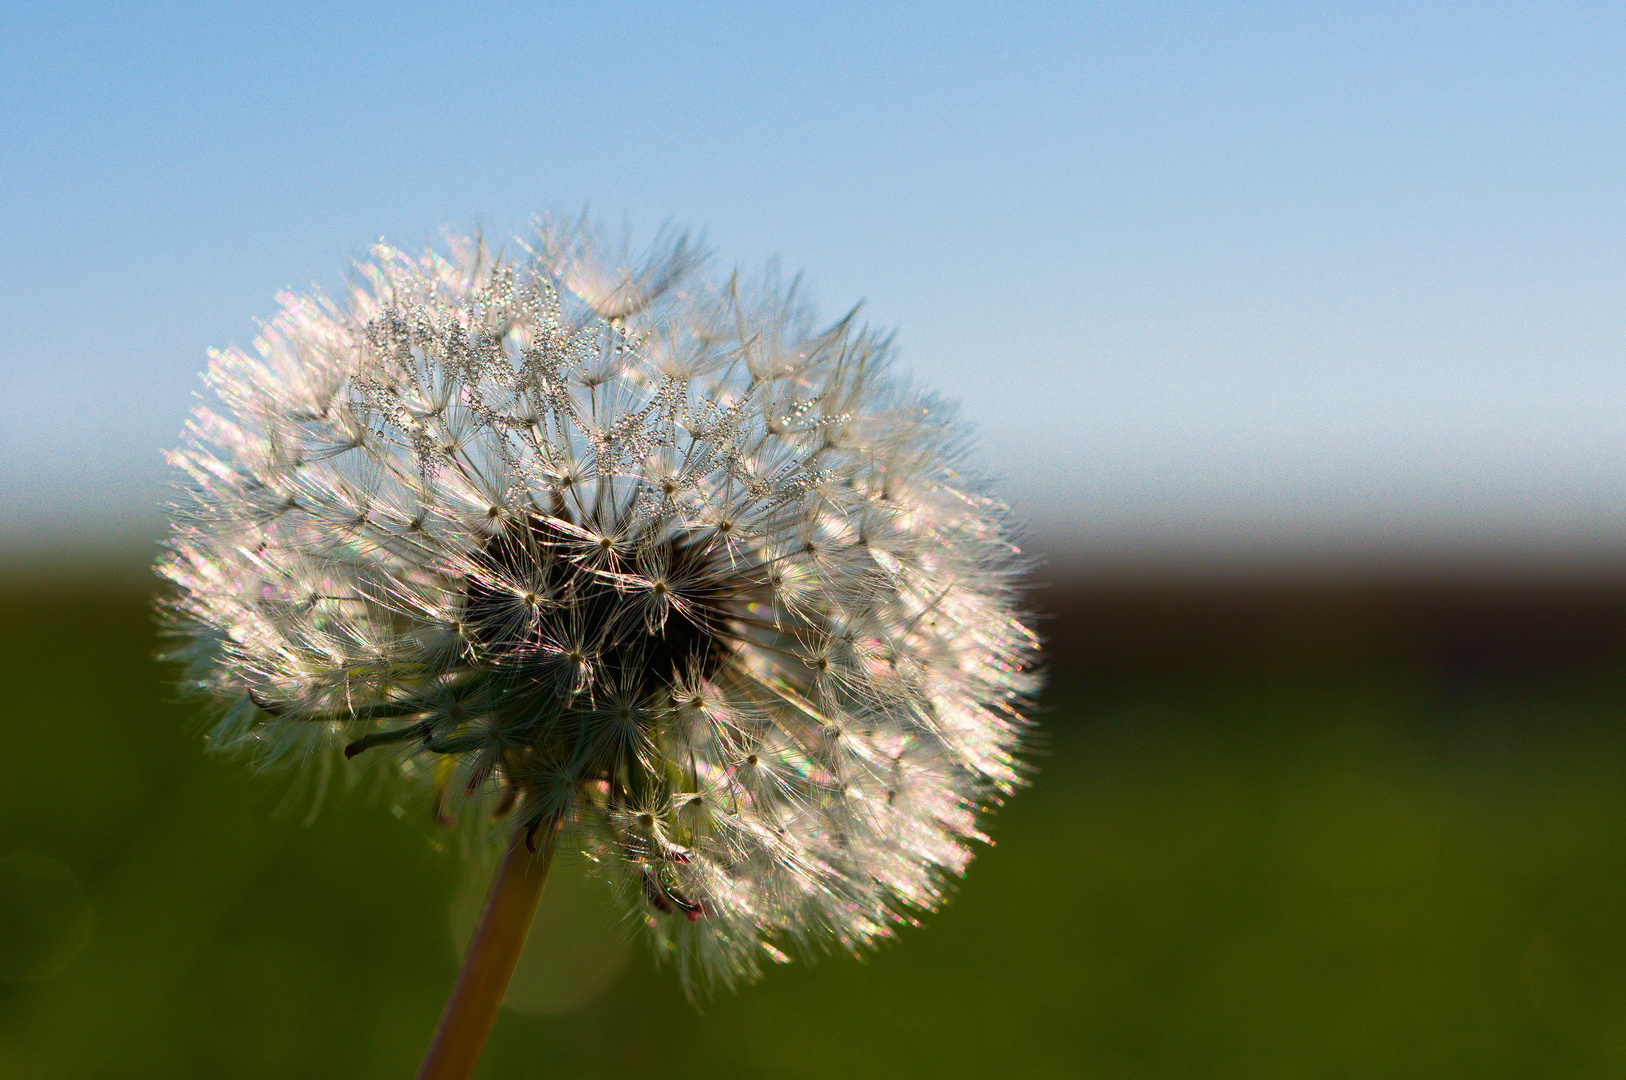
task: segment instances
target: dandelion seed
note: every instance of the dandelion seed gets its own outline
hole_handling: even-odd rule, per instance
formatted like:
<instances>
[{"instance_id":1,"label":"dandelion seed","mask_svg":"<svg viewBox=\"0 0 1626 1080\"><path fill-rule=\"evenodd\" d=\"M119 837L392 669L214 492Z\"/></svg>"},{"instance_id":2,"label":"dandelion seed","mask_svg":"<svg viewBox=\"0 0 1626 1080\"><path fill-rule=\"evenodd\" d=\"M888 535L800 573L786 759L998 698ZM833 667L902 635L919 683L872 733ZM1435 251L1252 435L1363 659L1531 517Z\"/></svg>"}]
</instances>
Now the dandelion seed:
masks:
<instances>
[{"instance_id":1,"label":"dandelion seed","mask_svg":"<svg viewBox=\"0 0 1626 1080\"><path fill-rule=\"evenodd\" d=\"M161 573L175 584L162 607L191 686L219 707L211 746L251 754L261 766L337 759L425 789L439 812L483 821L504 810L532 840L578 848L617 878L622 896L691 989L748 979L792 953L864 949L939 900L971 858L978 813L1016 786L1037 642L1017 614L1020 559L1004 511L959 470L964 436L946 407L887 378L888 341L847 318L828 328L773 278L709 287L699 251L683 237L659 242L641 262L615 256L580 226L543 226L525 265L502 261L476 241L416 259L379 245L343 308L320 296L288 296L253 350L215 353L205 380L220 405L197 410L170 461L183 475Z\"/></svg>"}]
</instances>

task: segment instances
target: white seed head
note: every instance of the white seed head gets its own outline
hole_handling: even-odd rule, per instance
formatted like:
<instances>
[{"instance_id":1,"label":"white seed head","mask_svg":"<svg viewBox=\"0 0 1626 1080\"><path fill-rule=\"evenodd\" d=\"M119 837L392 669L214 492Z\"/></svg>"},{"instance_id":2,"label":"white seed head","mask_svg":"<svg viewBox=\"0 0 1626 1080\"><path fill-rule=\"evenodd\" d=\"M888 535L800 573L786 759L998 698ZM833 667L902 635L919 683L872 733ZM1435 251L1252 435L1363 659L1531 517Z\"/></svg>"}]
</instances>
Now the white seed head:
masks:
<instances>
[{"instance_id":1,"label":"white seed head","mask_svg":"<svg viewBox=\"0 0 1626 1080\"><path fill-rule=\"evenodd\" d=\"M470 240L418 259L379 245L342 308L319 295L287 296L252 350L214 353L205 379L220 408L198 408L170 462L183 473L161 573L175 584L161 605L191 686L218 705L213 747L250 753L260 765L338 760L422 787L444 816L476 804L511 812L530 830L553 829L608 870L691 988L750 978L789 950L862 949L944 897L945 881L966 869L982 810L1017 785L1037 641L1018 616L1020 560L1003 510L958 469L963 434L946 407L887 378L887 341L847 318L826 328L777 280L709 286L696 248L670 237L638 262L604 248L583 225L542 226L525 265L509 264Z\"/></svg>"}]
</instances>

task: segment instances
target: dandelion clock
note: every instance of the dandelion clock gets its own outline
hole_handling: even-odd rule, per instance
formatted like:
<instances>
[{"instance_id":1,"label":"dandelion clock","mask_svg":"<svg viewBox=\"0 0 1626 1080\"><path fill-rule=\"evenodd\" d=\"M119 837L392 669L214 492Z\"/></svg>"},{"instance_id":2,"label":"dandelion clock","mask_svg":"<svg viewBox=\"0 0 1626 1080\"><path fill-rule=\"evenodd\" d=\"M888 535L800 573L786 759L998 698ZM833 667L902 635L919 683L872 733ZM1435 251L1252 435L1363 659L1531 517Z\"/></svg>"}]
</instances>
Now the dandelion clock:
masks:
<instances>
[{"instance_id":1,"label":"dandelion clock","mask_svg":"<svg viewBox=\"0 0 1626 1080\"><path fill-rule=\"evenodd\" d=\"M506 851L421 1077L467 1077L488 1034L555 852L579 851L607 876L691 993L755 978L764 964L826 950L861 951L940 902L981 838L978 818L1018 784L1037 642L1019 614L1021 559L1004 510L964 468L965 434L945 405L888 375L888 341L848 318L827 325L775 278L714 277L690 241L666 236L640 257L576 224L545 224L515 260L468 240L419 258L379 245L344 301L289 294L250 351L215 353L205 378L213 400L195 411L171 460L180 475L161 572L172 584L160 606L188 686L213 706L212 749L245 754L262 769L285 765L415 787L442 820L479 822Z\"/></svg>"}]
</instances>

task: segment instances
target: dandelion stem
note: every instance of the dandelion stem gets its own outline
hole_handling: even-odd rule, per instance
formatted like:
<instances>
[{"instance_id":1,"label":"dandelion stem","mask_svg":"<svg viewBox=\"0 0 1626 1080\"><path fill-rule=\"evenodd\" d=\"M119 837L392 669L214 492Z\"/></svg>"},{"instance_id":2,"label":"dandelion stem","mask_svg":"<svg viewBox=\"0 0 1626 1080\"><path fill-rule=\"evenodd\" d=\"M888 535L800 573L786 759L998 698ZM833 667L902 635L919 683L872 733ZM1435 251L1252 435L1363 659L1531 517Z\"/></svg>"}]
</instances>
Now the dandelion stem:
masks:
<instances>
[{"instance_id":1,"label":"dandelion stem","mask_svg":"<svg viewBox=\"0 0 1626 1080\"><path fill-rule=\"evenodd\" d=\"M523 825L514 831L504 858L492 882L482 916L469 945L460 974L418 1074L418 1080L466 1080L471 1076L492 1028L530 925L548 874L558 834L556 828L549 825L540 853L533 854L526 844L527 829Z\"/></svg>"}]
</instances>

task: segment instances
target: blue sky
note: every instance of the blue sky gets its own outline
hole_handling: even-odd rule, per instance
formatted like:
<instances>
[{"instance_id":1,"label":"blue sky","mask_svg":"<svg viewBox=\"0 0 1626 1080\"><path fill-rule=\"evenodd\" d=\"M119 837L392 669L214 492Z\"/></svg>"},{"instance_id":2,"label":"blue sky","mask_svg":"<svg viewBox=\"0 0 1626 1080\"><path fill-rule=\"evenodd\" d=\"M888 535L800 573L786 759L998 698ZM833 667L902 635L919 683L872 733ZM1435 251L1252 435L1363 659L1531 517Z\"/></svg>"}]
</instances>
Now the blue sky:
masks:
<instances>
[{"instance_id":1,"label":"blue sky","mask_svg":"<svg viewBox=\"0 0 1626 1080\"><path fill-rule=\"evenodd\" d=\"M262 9L63 5L0 12L0 226L9 248L0 276L0 544L15 549L156 531L164 476L158 452L176 439L210 346L249 342L280 288L341 287L348 264L379 236L409 247L476 224L498 237L524 229L533 212L582 208L648 235L666 220L704 232L723 267L777 257L808 275L832 315L863 299L871 321L897 328L902 367L961 402L980 430L984 461L1048 547L1117 552L1450 549L1508 544L1557 555L1617 545L1626 534L1626 137L1626 9L1616 5L1062 5L1058 6L424 5L268 6Z\"/></svg>"}]
</instances>

